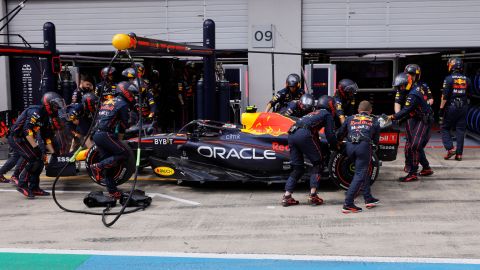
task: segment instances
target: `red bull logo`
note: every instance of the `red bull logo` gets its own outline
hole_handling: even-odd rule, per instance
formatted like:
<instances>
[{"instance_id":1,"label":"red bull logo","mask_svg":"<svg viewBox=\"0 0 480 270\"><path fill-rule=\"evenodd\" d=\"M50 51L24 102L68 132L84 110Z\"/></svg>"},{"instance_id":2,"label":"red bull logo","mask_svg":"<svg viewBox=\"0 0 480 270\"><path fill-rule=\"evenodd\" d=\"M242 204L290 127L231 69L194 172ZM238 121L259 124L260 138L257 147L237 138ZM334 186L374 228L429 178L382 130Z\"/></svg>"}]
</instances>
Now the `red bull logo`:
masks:
<instances>
[{"instance_id":1,"label":"red bull logo","mask_svg":"<svg viewBox=\"0 0 480 270\"><path fill-rule=\"evenodd\" d=\"M242 129L242 132L258 135L264 135L266 134L274 136L287 135L289 128L296 122L289 118L279 114L275 113L242 113L242 124L244 125L244 129Z\"/></svg>"}]
</instances>

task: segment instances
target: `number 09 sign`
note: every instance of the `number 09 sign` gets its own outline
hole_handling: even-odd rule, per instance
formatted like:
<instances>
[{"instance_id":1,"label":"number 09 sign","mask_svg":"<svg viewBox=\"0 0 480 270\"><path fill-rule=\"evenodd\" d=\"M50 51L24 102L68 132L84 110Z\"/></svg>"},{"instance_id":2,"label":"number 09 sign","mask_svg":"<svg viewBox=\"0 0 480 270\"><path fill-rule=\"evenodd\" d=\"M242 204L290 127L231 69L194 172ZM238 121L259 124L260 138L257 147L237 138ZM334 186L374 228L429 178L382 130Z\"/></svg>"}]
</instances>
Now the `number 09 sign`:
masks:
<instances>
[{"instance_id":1,"label":"number 09 sign","mask_svg":"<svg viewBox=\"0 0 480 270\"><path fill-rule=\"evenodd\" d=\"M274 46L274 34L272 29L273 29L272 25L253 25L252 28L252 47L255 48L273 48Z\"/></svg>"}]
</instances>

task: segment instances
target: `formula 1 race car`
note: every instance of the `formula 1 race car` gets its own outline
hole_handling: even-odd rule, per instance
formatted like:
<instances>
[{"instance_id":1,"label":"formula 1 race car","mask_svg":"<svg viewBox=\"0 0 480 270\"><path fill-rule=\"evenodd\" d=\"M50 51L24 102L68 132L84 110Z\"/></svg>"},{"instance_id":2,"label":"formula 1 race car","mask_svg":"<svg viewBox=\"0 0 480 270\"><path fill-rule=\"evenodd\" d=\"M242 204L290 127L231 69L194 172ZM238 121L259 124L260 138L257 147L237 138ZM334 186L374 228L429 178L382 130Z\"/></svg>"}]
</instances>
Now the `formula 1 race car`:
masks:
<instances>
[{"instance_id":1,"label":"formula 1 race car","mask_svg":"<svg viewBox=\"0 0 480 270\"><path fill-rule=\"evenodd\" d=\"M242 118L242 126L209 120L194 120L183 127L178 133L158 134L141 138L141 166L152 166L153 171L160 177L171 177L176 179L180 182L185 181L205 182L210 181L259 181L269 183L285 182L291 170L289 158L288 135L289 128L295 123L294 119L275 113L243 113ZM324 162L325 168L324 177L330 177L338 187L346 189L352 180L355 168L353 163L346 156L343 150L330 153L327 143L322 138L323 149L322 153L329 153ZM377 178L382 161L392 161L396 159L399 141L399 131L389 128L383 128L381 134L381 139L372 158L372 163L369 173L372 184ZM137 147L138 138L133 138L128 140L132 149ZM310 176L306 173L303 180Z\"/></svg>"}]
</instances>

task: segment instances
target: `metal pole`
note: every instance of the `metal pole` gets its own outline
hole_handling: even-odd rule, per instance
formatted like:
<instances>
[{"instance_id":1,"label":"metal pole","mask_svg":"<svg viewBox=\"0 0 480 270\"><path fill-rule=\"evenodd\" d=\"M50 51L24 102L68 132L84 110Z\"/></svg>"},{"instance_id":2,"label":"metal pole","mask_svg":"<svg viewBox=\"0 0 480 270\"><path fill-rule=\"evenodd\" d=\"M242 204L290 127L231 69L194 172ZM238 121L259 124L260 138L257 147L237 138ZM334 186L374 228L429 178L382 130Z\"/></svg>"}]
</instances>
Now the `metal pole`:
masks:
<instances>
[{"instance_id":1,"label":"metal pole","mask_svg":"<svg viewBox=\"0 0 480 270\"><path fill-rule=\"evenodd\" d=\"M275 64L274 57L274 53L272 49L271 56L271 61L272 77L272 96L275 95L275 70L274 68Z\"/></svg>"},{"instance_id":2,"label":"metal pole","mask_svg":"<svg viewBox=\"0 0 480 270\"><path fill-rule=\"evenodd\" d=\"M44 24L43 28L44 44L44 48L50 51L52 55L42 61L43 65L44 72L43 73L41 89L42 93L53 91L57 91L57 76L53 73L52 60L52 56L57 56L56 45L56 39L55 26L52 22L48 22Z\"/></svg>"},{"instance_id":3,"label":"metal pole","mask_svg":"<svg viewBox=\"0 0 480 270\"><path fill-rule=\"evenodd\" d=\"M200 112L203 111L204 115L199 115L199 118L208 119L218 120L218 115L215 115L215 110L217 106L215 91L215 54L204 56L204 90L203 95L204 99L203 106L204 106L203 110L199 110ZM208 19L204 21L203 28L203 46L211 49L215 49L215 25L214 20Z\"/></svg>"}]
</instances>

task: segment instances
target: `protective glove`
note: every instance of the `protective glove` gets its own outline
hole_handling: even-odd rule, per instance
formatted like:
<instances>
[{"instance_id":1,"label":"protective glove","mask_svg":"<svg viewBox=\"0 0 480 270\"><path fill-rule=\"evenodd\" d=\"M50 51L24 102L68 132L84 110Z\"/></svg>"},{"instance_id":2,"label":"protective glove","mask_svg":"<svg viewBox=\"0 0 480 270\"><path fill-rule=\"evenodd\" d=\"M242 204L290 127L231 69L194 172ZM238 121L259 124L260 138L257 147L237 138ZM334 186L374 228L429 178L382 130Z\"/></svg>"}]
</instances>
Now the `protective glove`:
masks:
<instances>
[{"instance_id":1,"label":"protective glove","mask_svg":"<svg viewBox=\"0 0 480 270\"><path fill-rule=\"evenodd\" d=\"M440 108L438 112L439 118L439 125L443 125L444 119L444 108Z\"/></svg>"}]
</instances>

